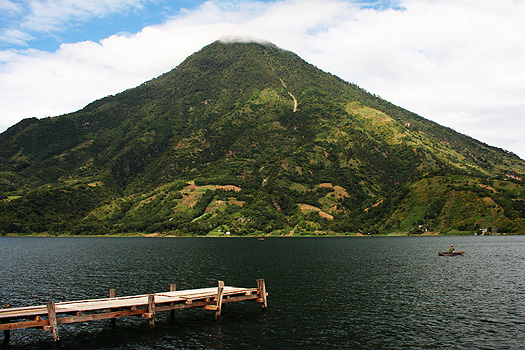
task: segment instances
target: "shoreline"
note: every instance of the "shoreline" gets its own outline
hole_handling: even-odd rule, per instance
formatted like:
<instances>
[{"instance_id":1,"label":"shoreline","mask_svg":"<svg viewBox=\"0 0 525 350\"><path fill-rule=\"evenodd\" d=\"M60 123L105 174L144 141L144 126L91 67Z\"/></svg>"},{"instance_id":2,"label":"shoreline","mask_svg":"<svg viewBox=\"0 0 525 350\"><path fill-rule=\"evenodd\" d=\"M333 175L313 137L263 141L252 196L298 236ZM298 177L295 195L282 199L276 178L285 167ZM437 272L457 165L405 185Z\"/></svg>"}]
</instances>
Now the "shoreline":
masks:
<instances>
[{"instance_id":1,"label":"shoreline","mask_svg":"<svg viewBox=\"0 0 525 350\"><path fill-rule=\"evenodd\" d=\"M396 232L394 233L367 235L356 233L345 234L341 233L337 234L324 234L284 235L244 235L240 236L236 235L181 235L154 233L152 234L134 233L126 234L82 234L78 235L64 234L46 234L30 235L15 233L10 233L0 236L0 238L5 237L41 237L45 238L54 237L58 238L65 237L80 237L133 238L264 238L316 238L347 237L352 238L375 237L435 237L468 236L509 236L520 235L518 234L495 234L477 235L472 232L437 233L429 235L430 234L412 235L406 233Z\"/></svg>"}]
</instances>

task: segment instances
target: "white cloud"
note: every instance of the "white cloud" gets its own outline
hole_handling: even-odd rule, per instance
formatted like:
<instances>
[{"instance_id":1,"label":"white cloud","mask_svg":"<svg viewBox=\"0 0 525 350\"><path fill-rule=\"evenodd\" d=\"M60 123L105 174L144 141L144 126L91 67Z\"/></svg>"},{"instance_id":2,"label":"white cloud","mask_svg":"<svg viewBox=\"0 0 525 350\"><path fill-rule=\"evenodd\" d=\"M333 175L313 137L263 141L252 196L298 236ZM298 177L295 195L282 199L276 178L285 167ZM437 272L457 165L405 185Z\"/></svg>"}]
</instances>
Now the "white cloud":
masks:
<instances>
[{"instance_id":1,"label":"white cloud","mask_svg":"<svg viewBox=\"0 0 525 350\"><path fill-rule=\"evenodd\" d=\"M2 13L12 14L13 13L19 13L21 10L20 4L17 3L13 1L7 0L0 0L0 11L2 11Z\"/></svg>"},{"instance_id":2,"label":"white cloud","mask_svg":"<svg viewBox=\"0 0 525 350\"><path fill-rule=\"evenodd\" d=\"M51 34L64 31L71 27L71 24L83 23L96 18L101 18L111 14L120 13L136 9L141 9L146 4L155 0L24 0L17 2L6 0L0 0L0 10L3 17L9 18L8 24L1 31L0 43L27 45L30 40L34 39L34 34L39 33L44 33Z\"/></svg>"},{"instance_id":3,"label":"white cloud","mask_svg":"<svg viewBox=\"0 0 525 350\"><path fill-rule=\"evenodd\" d=\"M35 31L47 31L58 30L61 25L70 21L86 21L94 17L102 17L108 14L126 10L133 8L141 8L143 5L141 0L32 0L28 2L29 13L24 19L21 27Z\"/></svg>"},{"instance_id":4,"label":"white cloud","mask_svg":"<svg viewBox=\"0 0 525 350\"><path fill-rule=\"evenodd\" d=\"M525 144L522 133L525 128L525 80L524 71L525 43L520 36L525 30L525 2L501 0L496 3L490 0L407 0L394 3L399 10L388 8L379 11L372 8L364 9L354 2L338 0L285 0L267 3L251 1L208 1L197 9L184 11L164 24L148 27L133 35L115 35L96 43L90 41L64 45L55 53L32 51L0 52L0 128L4 129L24 117L54 115L76 110L95 99L135 86L174 67L191 53L221 37L248 36L270 41L301 56L325 71L329 71L424 117L490 144L510 150L525 158ZM76 2L85 8L87 16L98 15L90 1ZM107 11L122 5L125 1L106 2ZM45 17L50 8L33 12ZM125 3L140 7L140 0Z\"/></svg>"},{"instance_id":5,"label":"white cloud","mask_svg":"<svg viewBox=\"0 0 525 350\"><path fill-rule=\"evenodd\" d=\"M16 29L9 28L5 28L1 30L0 29L0 34L2 38L1 41L5 44L13 44L23 46L25 46L28 41L34 39L31 35L26 32Z\"/></svg>"}]
</instances>

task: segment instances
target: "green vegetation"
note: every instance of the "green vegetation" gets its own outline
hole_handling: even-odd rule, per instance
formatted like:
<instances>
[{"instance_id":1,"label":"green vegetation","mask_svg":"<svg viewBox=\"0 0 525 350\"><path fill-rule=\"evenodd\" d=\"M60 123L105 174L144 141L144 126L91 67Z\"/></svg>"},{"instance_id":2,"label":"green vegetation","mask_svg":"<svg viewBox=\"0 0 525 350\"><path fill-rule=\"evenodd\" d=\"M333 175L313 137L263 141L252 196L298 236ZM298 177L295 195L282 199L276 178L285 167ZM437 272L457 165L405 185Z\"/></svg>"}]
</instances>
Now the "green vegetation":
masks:
<instances>
[{"instance_id":1,"label":"green vegetation","mask_svg":"<svg viewBox=\"0 0 525 350\"><path fill-rule=\"evenodd\" d=\"M93 102L78 112L52 118L23 120L0 135L0 234L108 234L157 233L179 235L250 235L398 234L525 233L525 162L513 154L484 144L411 113L336 77L319 70L292 53L270 45L215 42L189 57L175 69L136 88ZM295 113L293 95L299 101Z\"/></svg>"}]
</instances>

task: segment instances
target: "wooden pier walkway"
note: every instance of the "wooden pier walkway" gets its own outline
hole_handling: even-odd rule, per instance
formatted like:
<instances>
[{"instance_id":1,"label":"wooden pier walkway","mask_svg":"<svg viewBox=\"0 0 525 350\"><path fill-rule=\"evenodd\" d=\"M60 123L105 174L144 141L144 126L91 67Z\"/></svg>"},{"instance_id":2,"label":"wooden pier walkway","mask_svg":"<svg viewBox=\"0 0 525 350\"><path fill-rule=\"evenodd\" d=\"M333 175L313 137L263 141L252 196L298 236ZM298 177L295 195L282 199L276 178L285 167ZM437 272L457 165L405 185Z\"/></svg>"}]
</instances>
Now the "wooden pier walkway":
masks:
<instances>
[{"instance_id":1,"label":"wooden pier walkway","mask_svg":"<svg viewBox=\"0 0 525 350\"><path fill-rule=\"evenodd\" d=\"M216 319L220 316L223 303L252 300L261 303L262 310L267 308L267 294L264 280L260 278L257 282L257 288L244 288L228 286L224 286L224 282L218 281L218 287L184 290L177 291L175 284L170 285L170 291L166 292L143 295L116 297L115 289L110 290L110 298L83 300L57 303L50 301L45 305L11 308L5 305L0 310L0 330L4 330L4 341L8 342L10 338L10 330L40 327L45 330L51 331L54 341L59 340L58 325L106 319L111 319L113 323L116 318L127 316L139 316L149 319L149 326L154 328L156 313L162 311L171 311L173 317L173 310L196 307L215 311Z\"/></svg>"}]
</instances>

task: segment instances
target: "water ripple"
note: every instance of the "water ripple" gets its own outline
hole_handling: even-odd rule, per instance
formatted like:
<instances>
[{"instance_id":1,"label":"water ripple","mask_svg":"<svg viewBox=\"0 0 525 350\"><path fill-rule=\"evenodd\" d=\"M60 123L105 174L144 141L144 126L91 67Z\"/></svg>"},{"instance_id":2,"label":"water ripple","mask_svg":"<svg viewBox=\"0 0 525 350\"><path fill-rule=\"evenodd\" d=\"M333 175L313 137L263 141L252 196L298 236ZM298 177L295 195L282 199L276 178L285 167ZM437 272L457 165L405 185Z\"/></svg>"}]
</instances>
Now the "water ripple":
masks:
<instances>
[{"instance_id":1,"label":"water ripple","mask_svg":"<svg viewBox=\"0 0 525 350\"><path fill-rule=\"evenodd\" d=\"M141 318L121 318L115 327L104 321L61 326L61 342L54 346L48 333L36 329L12 331L11 346L0 345L9 349L270 349L433 349L442 348L465 349L520 349L525 342L525 312L524 283L525 237L443 237L289 238L245 239L131 238L0 238L0 303L21 306L44 303L48 300L60 301L108 296L109 288L116 288L119 295L165 291L170 283L177 283L178 289L214 286L217 280L224 280L229 285L254 286L256 278L265 277L269 294L269 310L262 314L258 305L228 304L224 316L217 322L206 310L180 310L173 321L168 315L159 315L156 329L151 330ZM451 242L467 251L462 257L437 257L436 251L445 249Z\"/></svg>"}]
</instances>

